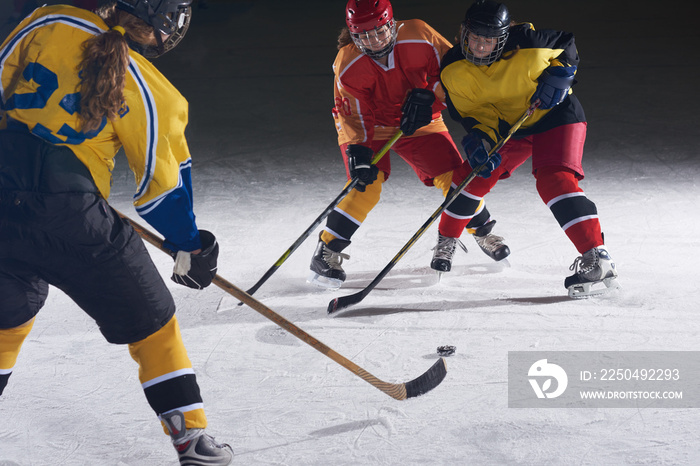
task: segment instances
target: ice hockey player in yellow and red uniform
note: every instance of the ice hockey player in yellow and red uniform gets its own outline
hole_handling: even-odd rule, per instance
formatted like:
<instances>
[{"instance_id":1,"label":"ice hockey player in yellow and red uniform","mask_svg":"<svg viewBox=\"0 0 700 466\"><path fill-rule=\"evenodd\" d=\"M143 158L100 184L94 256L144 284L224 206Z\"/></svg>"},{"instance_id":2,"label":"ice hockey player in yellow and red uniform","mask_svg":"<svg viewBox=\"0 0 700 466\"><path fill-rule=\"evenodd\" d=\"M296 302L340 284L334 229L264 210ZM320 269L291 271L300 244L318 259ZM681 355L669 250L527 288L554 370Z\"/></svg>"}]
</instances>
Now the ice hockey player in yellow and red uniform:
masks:
<instances>
[{"instance_id":1,"label":"ice hockey player in yellow and red uniform","mask_svg":"<svg viewBox=\"0 0 700 466\"><path fill-rule=\"evenodd\" d=\"M96 13L64 5L40 7L22 21L0 46L0 340L0 394L7 385L21 347L47 297L50 284L60 289L93 318L108 342L128 345L131 356L139 364L139 377L147 400L170 434L182 464L229 465L233 455L230 445L216 443L204 430L207 422L197 380L181 337L173 299L137 233L108 205L114 156L122 147L138 184L133 202L138 213L162 234L175 259L172 280L198 290L209 285L216 273L218 246L213 234L197 228L193 211L190 155L184 133L188 117L187 101L149 61L175 47L188 30L191 0L118 0L102 6Z\"/></svg>"},{"instance_id":2,"label":"ice hockey player in yellow and red uniform","mask_svg":"<svg viewBox=\"0 0 700 466\"><path fill-rule=\"evenodd\" d=\"M335 105L333 111L340 148L349 178L359 177L360 182L339 204L329 216L310 265L310 282L331 288L338 288L347 277L340 263L349 256L341 252L350 244L350 239L379 200L383 184L392 172L388 153L375 166L370 163L374 155L400 128L405 135L393 145L393 151L409 164L425 185L438 187L446 194L467 176L459 151L449 135L440 113L444 108L444 93L439 82L441 58L451 47L450 43L421 19L398 21L394 19L392 6L388 0L350 0L346 6L346 28L342 31L338 41L339 52L333 65ZM474 236L481 249L495 260L502 260L510 253L502 238L490 233L494 225L481 197L462 192L443 214L439 223L438 243L430 266L441 273L449 271L458 239L466 227Z\"/></svg>"},{"instance_id":3,"label":"ice hockey player in yellow and red uniform","mask_svg":"<svg viewBox=\"0 0 700 466\"><path fill-rule=\"evenodd\" d=\"M532 157L532 167L538 193L581 255L570 268L575 272L564 281L571 297L584 296L616 288L617 272L605 245L595 204L585 195L578 183L583 177L582 158L587 126L583 108L571 90L579 61L573 34L552 30L535 30L530 23L512 24L506 5L490 0L479 0L470 6L461 25L461 41L443 59L441 78L445 91L450 115L468 131L462 142L469 163L476 167L487 160L487 153L533 103L540 105L492 160L490 169L482 172L465 190L476 197L485 196L499 179L506 178L527 159Z\"/></svg>"}]
</instances>

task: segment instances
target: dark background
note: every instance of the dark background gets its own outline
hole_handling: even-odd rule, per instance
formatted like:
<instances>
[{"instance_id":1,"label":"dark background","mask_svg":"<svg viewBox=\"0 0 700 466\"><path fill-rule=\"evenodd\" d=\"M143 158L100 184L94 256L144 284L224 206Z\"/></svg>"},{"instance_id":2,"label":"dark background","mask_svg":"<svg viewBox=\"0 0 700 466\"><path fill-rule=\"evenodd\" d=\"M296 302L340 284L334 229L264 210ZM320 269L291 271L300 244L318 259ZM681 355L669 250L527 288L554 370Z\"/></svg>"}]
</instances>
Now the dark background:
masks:
<instances>
[{"instance_id":1,"label":"dark background","mask_svg":"<svg viewBox=\"0 0 700 466\"><path fill-rule=\"evenodd\" d=\"M337 33L344 24L345 0L323 0L300 2L281 0L194 0L192 25L184 41L173 51L154 62L189 100L191 111L188 138L198 156L235 157L266 152L275 164L275 153L284 158L285 147L309 146L308 156L313 158L337 150L330 112L332 105L332 71ZM698 157L695 139L698 123L697 52L700 47L700 34L688 1L671 3L644 1L511 0L508 4L513 20L534 22L535 27L567 30L575 33L581 59L575 91L584 106L590 124L585 156L589 160L619 156L630 159L653 157L665 163L691 163ZM470 2L450 0L433 1L397 0L393 4L396 19L422 18L451 41ZM13 0L2 0L2 37L8 34Z\"/></svg>"}]
</instances>

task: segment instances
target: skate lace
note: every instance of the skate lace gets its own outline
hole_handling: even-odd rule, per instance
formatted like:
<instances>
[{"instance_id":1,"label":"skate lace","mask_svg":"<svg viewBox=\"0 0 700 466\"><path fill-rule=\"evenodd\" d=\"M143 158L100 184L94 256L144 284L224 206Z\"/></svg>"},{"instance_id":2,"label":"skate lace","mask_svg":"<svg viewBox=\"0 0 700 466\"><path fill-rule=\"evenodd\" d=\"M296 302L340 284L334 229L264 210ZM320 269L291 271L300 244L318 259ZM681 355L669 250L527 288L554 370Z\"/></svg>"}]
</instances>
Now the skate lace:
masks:
<instances>
[{"instance_id":1,"label":"skate lace","mask_svg":"<svg viewBox=\"0 0 700 466\"><path fill-rule=\"evenodd\" d=\"M598 256L597 252L594 248L593 250L585 253L581 256L577 257L574 262L569 268L572 272L579 274L585 274L589 272L595 268L598 264Z\"/></svg>"},{"instance_id":2,"label":"skate lace","mask_svg":"<svg viewBox=\"0 0 700 466\"><path fill-rule=\"evenodd\" d=\"M503 242L505 238L492 234L488 234L484 236L474 236L475 240L481 248L493 252L499 249L504 246Z\"/></svg>"},{"instance_id":3,"label":"skate lace","mask_svg":"<svg viewBox=\"0 0 700 466\"><path fill-rule=\"evenodd\" d=\"M323 252L323 259L328 265L331 269L338 270L342 270L341 265L344 259L350 259L350 256L347 254L333 251L324 245Z\"/></svg>"},{"instance_id":4,"label":"skate lace","mask_svg":"<svg viewBox=\"0 0 700 466\"><path fill-rule=\"evenodd\" d=\"M457 238L452 238L439 235L438 239L438 243L431 249L435 251L433 258L438 259L451 260L454 254L457 244L464 252L468 252L466 246Z\"/></svg>"}]
</instances>

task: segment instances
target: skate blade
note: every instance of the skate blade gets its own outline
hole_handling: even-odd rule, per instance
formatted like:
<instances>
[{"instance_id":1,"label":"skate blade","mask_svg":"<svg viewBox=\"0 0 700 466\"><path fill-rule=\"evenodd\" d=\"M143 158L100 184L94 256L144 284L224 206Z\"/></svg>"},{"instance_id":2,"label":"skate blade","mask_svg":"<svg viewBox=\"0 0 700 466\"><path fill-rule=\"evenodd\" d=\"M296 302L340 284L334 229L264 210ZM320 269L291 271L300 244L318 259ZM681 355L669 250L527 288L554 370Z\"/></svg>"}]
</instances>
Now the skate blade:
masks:
<instances>
[{"instance_id":1,"label":"skate blade","mask_svg":"<svg viewBox=\"0 0 700 466\"><path fill-rule=\"evenodd\" d=\"M323 276L311 271L306 279L307 283L311 284L317 287L329 290L337 290L341 287L343 282L342 280L326 277Z\"/></svg>"},{"instance_id":2,"label":"skate blade","mask_svg":"<svg viewBox=\"0 0 700 466\"><path fill-rule=\"evenodd\" d=\"M575 299L603 295L620 288L622 288L617 281L616 277L610 277L600 281L573 285L568 288L568 296Z\"/></svg>"}]
</instances>

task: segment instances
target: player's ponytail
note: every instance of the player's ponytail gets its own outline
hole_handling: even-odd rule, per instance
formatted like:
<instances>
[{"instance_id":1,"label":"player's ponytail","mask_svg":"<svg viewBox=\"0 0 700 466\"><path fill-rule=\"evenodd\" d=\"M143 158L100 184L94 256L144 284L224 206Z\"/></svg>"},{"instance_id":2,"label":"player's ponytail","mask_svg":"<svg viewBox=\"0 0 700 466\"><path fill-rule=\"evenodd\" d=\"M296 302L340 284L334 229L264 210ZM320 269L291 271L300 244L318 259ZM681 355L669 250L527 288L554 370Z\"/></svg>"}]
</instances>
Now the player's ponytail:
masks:
<instances>
[{"instance_id":1,"label":"player's ponytail","mask_svg":"<svg viewBox=\"0 0 700 466\"><path fill-rule=\"evenodd\" d=\"M146 42L153 39L153 29L134 16L117 9L113 3L99 8L96 12L105 22L110 29L89 39L83 43L83 59L79 66L81 82L80 87L80 115L82 122L82 132L94 131L100 128L103 118L114 119L124 104L124 90L129 62L129 41Z\"/></svg>"}]
</instances>

